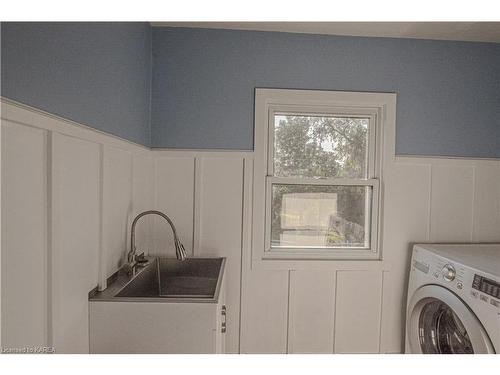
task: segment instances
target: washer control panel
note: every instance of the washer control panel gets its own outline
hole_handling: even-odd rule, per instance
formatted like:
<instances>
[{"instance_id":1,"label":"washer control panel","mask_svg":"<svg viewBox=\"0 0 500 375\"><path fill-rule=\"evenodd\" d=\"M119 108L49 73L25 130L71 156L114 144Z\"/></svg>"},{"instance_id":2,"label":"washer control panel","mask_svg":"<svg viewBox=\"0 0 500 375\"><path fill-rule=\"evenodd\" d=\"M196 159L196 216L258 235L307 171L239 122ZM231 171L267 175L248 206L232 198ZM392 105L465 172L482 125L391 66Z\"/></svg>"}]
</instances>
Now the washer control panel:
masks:
<instances>
[{"instance_id":1,"label":"washer control panel","mask_svg":"<svg viewBox=\"0 0 500 375\"><path fill-rule=\"evenodd\" d=\"M441 285L451 290L464 300L470 300L476 307L496 311L500 316L500 280L493 279L487 275L483 275L461 264L453 262L449 259L422 251L415 250L413 254L412 265L412 271L416 271L416 277L421 278L422 282Z\"/></svg>"}]
</instances>

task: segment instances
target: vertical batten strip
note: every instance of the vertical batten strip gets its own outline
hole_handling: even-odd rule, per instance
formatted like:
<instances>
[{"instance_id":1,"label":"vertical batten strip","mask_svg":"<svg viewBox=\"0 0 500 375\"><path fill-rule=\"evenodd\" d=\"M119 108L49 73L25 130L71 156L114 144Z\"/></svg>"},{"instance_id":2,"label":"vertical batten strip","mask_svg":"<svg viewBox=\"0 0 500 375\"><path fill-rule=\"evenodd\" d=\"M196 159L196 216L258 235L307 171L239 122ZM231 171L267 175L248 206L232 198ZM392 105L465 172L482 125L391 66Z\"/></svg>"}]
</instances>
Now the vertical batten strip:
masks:
<instances>
[{"instance_id":1,"label":"vertical batten strip","mask_svg":"<svg viewBox=\"0 0 500 375\"><path fill-rule=\"evenodd\" d=\"M52 269L51 258L52 236L52 155L52 131L47 131L45 139L46 170L45 177L46 212L46 225L45 230L46 238L45 261L44 267L45 271L45 305L44 309L46 314L45 319L46 323L45 328L45 339L47 347L52 347L52 296L51 281Z\"/></svg>"},{"instance_id":2,"label":"vertical batten strip","mask_svg":"<svg viewBox=\"0 0 500 375\"><path fill-rule=\"evenodd\" d=\"M244 157L243 162L242 201L241 232L242 230L241 241L240 279L239 314L239 329L238 344L238 353L242 353L242 339L243 331L242 329L243 321L244 296L245 290L244 286L247 282L249 273L252 269L252 259L251 255L252 243L251 244L252 236L252 190L253 186L252 181L253 173L253 159Z\"/></svg>"},{"instance_id":3,"label":"vertical batten strip","mask_svg":"<svg viewBox=\"0 0 500 375\"><path fill-rule=\"evenodd\" d=\"M477 179L477 172L476 170L477 166L473 164L472 169L472 186L471 207L471 213L470 238L470 242L474 241L475 222L476 206L476 201Z\"/></svg>"},{"instance_id":4,"label":"vertical batten strip","mask_svg":"<svg viewBox=\"0 0 500 375\"><path fill-rule=\"evenodd\" d=\"M238 315L238 330L237 349L236 353L241 353L241 312L242 294L243 274L244 254L243 250L244 248L244 232L245 204L246 180L246 172L247 168L246 163L246 159L243 157L241 161L242 165L242 178L241 201L241 225L240 250L239 277Z\"/></svg>"},{"instance_id":5,"label":"vertical batten strip","mask_svg":"<svg viewBox=\"0 0 500 375\"><path fill-rule=\"evenodd\" d=\"M338 279L338 275L339 271L335 270L334 273L333 277L334 281L333 292L333 298L334 304L333 309L333 313L332 320L333 318L332 327L332 333L333 337L332 344L332 353L335 354L336 352L335 338L336 332L336 320L337 312L336 314L337 306L337 297Z\"/></svg>"},{"instance_id":6,"label":"vertical batten strip","mask_svg":"<svg viewBox=\"0 0 500 375\"><path fill-rule=\"evenodd\" d=\"M252 253L253 249L253 198L254 191L253 186L254 167L254 159L246 157L245 160L245 186L243 194L244 194L245 203L243 209L243 218L242 225L244 229L243 232L242 239L245 238L244 245L242 248L242 258L247 256L249 262L248 267L249 271L253 269L253 257Z\"/></svg>"},{"instance_id":7,"label":"vertical batten strip","mask_svg":"<svg viewBox=\"0 0 500 375\"><path fill-rule=\"evenodd\" d=\"M433 166L434 165L430 164L428 165L429 169L428 171L429 175L429 186L428 203L427 201L428 207L427 228L427 234L426 239L428 242L432 241L432 205L433 183Z\"/></svg>"},{"instance_id":8,"label":"vertical batten strip","mask_svg":"<svg viewBox=\"0 0 500 375\"><path fill-rule=\"evenodd\" d=\"M385 294L388 292L384 290L384 283L387 273L387 271L381 271L380 290L380 298L379 315L378 336L378 353L381 353L382 349L382 341L383 337L382 332L382 327L384 316L384 312L383 310Z\"/></svg>"},{"instance_id":9,"label":"vertical batten strip","mask_svg":"<svg viewBox=\"0 0 500 375\"><path fill-rule=\"evenodd\" d=\"M148 195L149 206L152 209L156 209L156 203L155 198L156 194L155 173L155 168L154 159L150 156L148 156L149 162L149 171L148 176L149 184L149 190ZM149 217L148 236L148 255L154 252L154 221Z\"/></svg>"},{"instance_id":10,"label":"vertical batten strip","mask_svg":"<svg viewBox=\"0 0 500 375\"><path fill-rule=\"evenodd\" d=\"M196 198L195 200L197 193L196 189L197 187L197 180L196 182L197 174L197 157L195 156L192 161L193 163L193 177L192 185L193 183L192 190L192 209L191 214L192 218L191 239L191 256L195 256L195 243L194 245L195 237L195 227L196 215L195 217L196 209Z\"/></svg>"},{"instance_id":11,"label":"vertical batten strip","mask_svg":"<svg viewBox=\"0 0 500 375\"><path fill-rule=\"evenodd\" d=\"M129 207L126 226L125 231L125 255L124 259L126 259L130 250L131 225L136 215L140 213L142 210L137 208L135 202L136 189L135 187L136 169L137 169L135 165L136 159L135 155L131 154L130 156L131 160L130 165L130 186ZM148 248L146 245L147 241L142 242L142 248L140 249L146 256L149 255ZM143 225L149 230L150 224L150 217L145 217Z\"/></svg>"},{"instance_id":12,"label":"vertical batten strip","mask_svg":"<svg viewBox=\"0 0 500 375\"><path fill-rule=\"evenodd\" d=\"M290 342L290 309L293 308L290 303L293 298L291 294L292 293L291 284L291 273L295 271L292 270L288 270L288 284L287 282L288 290L287 300L286 319L287 320L286 327L286 338L285 342L286 348L286 352L287 354L291 353L291 352L293 348Z\"/></svg>"},{"instance_id":13,"label":"vertical batten strip","mask_svg":"<svg viewBox=\"0 0 500 375\"><path fill-rule=\"evenodd\" d=\"M107 260L105 242L106 244L106 232L104 229L105 217L105 213L107 209L104 197L105 171L104 159L105 147L103 144L100 144L100 183L99 181L100 188L99 201L100 213L100 233L99 240L100 244L99 253L99 261L98 270L99 274L98 287L101 291L107 288L107 276L106 272L107 268Z\"/></svg>"},{"instance_id":14,"label":"vertical batten strip","mask_svg":"<svg viewBox=\"0 0 500 375\"><path fill-rule=\"evenodd\" d=\"M51 131L51 186L50 232L51 244L50 251L48 252L50 261L49 289L48 290L50 296L49 333L50 333L48 342L50 347L54 347L58 333L58 326L59 316L57 307L59 303L58 295L55 290L59 281L59 271L56 263L59 255L59 239L58 235L59 227L58 214L60 207L58 196L60 195L58 191L58 183L60 179L59 173L60 167L58 157L56 156L60 154L59 149L60 145L59 134Z\"/></svg>"},{"instance_id":15,"label":"vertical batten strip","mask_svg":"<svg viewBox=\"0 0 500 375\"><path fill-rule=\"evenodd\" d=\"M391 337L389 337L388 328L395 320L393 304L394 304L394 286L388 285L388 281L391 276L389 271L382 271L382 286L380 318L379 341L379 353L384 353L389 352L389 349L391 341Z\"/></svg>"},{"instance_id":16,"label":"vertical batten strip","mask_svg":"<svg viewBox=\"0 0 500 375\"><path fill-rule=\"evenodd\" d=\"M3 136L2 136L4 125L3 127L3 123L0 127L0 347L2 347L2 329L3 315L2 310L3 312L1 293L2 295L2 258L3 250L2 227L3 229L2 222L2 217L3 209L2 204L3 190L2 192L3 183L2 174L4 162L3 151L4 153L3 142Z\"/></svg>"},{"instance_id":17,"label":"vertical batten strip","mask_svg":"<svg viewBox=\"0 0 500 375\"><path fill-rule=\"evenodd\" d=\"M153 184L154 188L153 193L153 200L154 210L159 210L158 190L158 158L153 158ZM150 255L155 255L159 254L159 249L157 241L157 226L156 219L152 217L151 221L152 241L152 248L150 251Z\"/></svg>"},{"instance_id":18,"label":"vertical batten strip","mask_svg":"<svg viewBox=\"0 0 500 375\"><path fill-rule=\"evenodd\" d=\"M202 223L201 218L203 206L202 205L203 203L201 197L203 193L203 157L201 156L194 157L193 200L193 229L192 237L193 235L192 244L192 255L195 256L199 255L201 252L201 248L200 239L202 235Z\"/></svg>"}]
</instances>

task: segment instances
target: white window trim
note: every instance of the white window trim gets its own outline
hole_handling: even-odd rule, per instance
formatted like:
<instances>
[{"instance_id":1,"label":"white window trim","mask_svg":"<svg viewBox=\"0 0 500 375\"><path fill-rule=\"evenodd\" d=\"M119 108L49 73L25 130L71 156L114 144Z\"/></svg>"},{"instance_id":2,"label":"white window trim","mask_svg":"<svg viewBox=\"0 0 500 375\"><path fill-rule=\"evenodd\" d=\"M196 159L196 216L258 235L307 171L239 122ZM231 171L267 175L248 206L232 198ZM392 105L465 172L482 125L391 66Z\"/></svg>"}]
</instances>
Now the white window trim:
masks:
<instances>
[{"instance_id":1,"label":"white window trim","mask_svg":"<svg viewBox=\"0 0 500 375\"><path fill-rule=\"evenodd\" d=\"M306 90L268 89L255 89L255 142L253 187L252 258L263 260L311 260L381 260L382 256L381 248L382 182L382 168L383 134L386 124L387 118L395 119L395 94ZM372 186L371 228L370 249L360 248L318 248L301 251L297 248L270 248L270 228L266 228L266 223L270 223L271 205L265 203L271 196L271 183L285 183L289 181L295 184L342 185ZM299 179L273 176L274 129L273 125L275 113L294 113L321 115L350 115L370 118L369 146L369 158L368 175L366 179Z\"/></svg>"}]
</instances>

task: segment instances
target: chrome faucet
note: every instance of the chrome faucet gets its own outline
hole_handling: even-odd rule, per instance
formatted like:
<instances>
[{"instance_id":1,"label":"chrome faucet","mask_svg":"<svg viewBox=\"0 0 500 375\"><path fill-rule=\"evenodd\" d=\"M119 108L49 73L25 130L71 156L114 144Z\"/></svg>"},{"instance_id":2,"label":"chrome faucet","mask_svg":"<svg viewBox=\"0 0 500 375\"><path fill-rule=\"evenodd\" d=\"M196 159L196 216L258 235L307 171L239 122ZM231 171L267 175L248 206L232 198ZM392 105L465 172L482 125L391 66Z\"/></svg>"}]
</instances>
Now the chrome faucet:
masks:
<instances>
[{"instance_id":1,"label":"chrome faucet","mask_svg":"<svg viewBox=\"0 0 500 375\"><path fill-rule=\"evenodd\" d=\"M165 214L159 211L153 210L148 210L137 215L132 223L131 230L131 245L130 250L127 256L127 260L129 268L132 268L137 262L140 257L136 255L135 234L135 227L138 220L142 217L146 215L151 214L157 215L163 217L169 224L172 230L174 238L174 243L176 252L176 256L178 260L183 261L187 258L187 255L184 247L180 241L177 234L176 229L173 223L169 217Z\"/></svg>"}]
</instances>

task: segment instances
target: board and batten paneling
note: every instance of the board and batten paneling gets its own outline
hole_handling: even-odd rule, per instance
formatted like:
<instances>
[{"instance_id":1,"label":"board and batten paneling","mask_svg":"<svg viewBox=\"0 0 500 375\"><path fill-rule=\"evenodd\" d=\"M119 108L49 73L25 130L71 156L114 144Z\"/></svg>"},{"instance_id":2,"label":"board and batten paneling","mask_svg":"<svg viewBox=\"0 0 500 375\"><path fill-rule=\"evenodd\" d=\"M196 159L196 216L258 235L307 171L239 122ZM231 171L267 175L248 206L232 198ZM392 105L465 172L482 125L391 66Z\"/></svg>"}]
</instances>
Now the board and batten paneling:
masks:
<instances>
[{"instance_id":1,"label":"board and batten paneling","mask_svg":"<svg viewBox=\"0 0 500 375\"><path fill-rule=\"evenodd\" d=\"M251 269L247 266L243 268L241 314L241 336L240 349L241 353L255 354L266 353L278 354L287 352L289 278L289 271L283 270L270 271L266 270Z\"/></svg>"},{"instance_id":2,"label":"board and batten paneling","mask_svg":"<svg viewBox=\"0 0 500 375\"><path fill-rule=\"evenodd\" d=\"M336 281L336 292L335 337L334 347L335 353L379 353L380 323L381 319L382 275L381 271L338 271Z\"/></svg>"},{"instance_id":3,"label":"board and batten paneling","mask_svg":"<svg viewBox=\"0 0 500 375\"><path fill-rule=\"evenodd\" d=\"M291 263L288 267L279 262L264 265L247 260L251 255L243 255L241 351L246 353L321 352L327 348L333 321L334 353L394 353L403 352L407 275L412 243L436 241L448 242L469 241L485 242L500 241L500 161L485 160L397 157L388 161L384 174L382 230L382 260L378 269L365 262L352 263L343 261L311 262L305 265ZM329 315L330 319L313 320L309 330L300 327L307 318L306 312L300 319L300 304L315 306L322 318ZM328 315L329 297L334 295L334 311ZM300 284L295 276L296 268L303 272ZM332 283L329 276L335 273L337 282ZM291 274L287 284L285 275L287 268ZM311 331L320 332L315 341ZM289 320L283 329L284 319Z\"/></svg>"},{"instance_id":4,"label":"board and batten paneling","mask_svg":"<svg viewBox=\"0 0 500 375\"><path fill-rule=\"evenodd\" d=\"M195 205L194 250L194 257L219 256L226 257L225 277L227 313L226 352L237 353L239 348L240 302L241 280L242 229L243 179L243 157L212 157L208 156L196 158Z\"/></svg>"},{"instance_id":5,"label":"board and batten paneling","mask_svg":"<svg viewBox=\"0 0 500 375\"><path fill-rule=\"evenodd\" d=\"M155 167L155 207L164 212L173 220L179 235L188 253L196 257L221 256L227 259L225 274L227 315L226 352L231 353L239 353L240 319L241 272L242 241L243 187L244 159L247 153L152 150ZM154 222L155 254L170 256L175 255L171 230L163 220L155 218Z\"/></svg>"},{"instance_id":6,"label":"board and batten paneling","mask_svg":"<svg viewBox=\"0 0 500 375\"><path fill-rule=\"evenodd\" d=\"M141 153L134 153L132 163L132 192L131 203L133 208L132 211L133 215L129 219L127 230L130 232L130 228L134 216L144 211L150 210L155 208L154 195L154 163L149 151ZM136 230L136 244L138 251L143 251L147 254L154 248L153 233L153 221L152 217L144 217L137 223ZM128 232L126 248L130 250L129 240L131 235Z\"/></svg>"},{"instance_id":7,"label":"board and batten paneling","mask_svg":"<svg viewBox=\"0 0 500 375\"><path fill-rule=\"evenodd\" d=\"M121 265L126 256L127 251L129 218L132 214L132 156L130 152L118 148L104 146L103 156L103 245L107 255L105 260L106 268L105 274L109 275L116 271Z\"/></svg>"},{"instance_id":8,"label":"board and batten paneling","mask_svg":"<svg viewBox=\"0 0 500 375\"><path fill-rule=\"evenodd\" d=\"M500 163L490 162L477 163L474 175L474 208L472 238L473 241L498 241L500 229ZM492 194L495 190L499 191L497 199L492 199Z\"/></svg>"},{"instance_id":9,"label":"board and batten paneling","mask_svg":"<svg viewBox=\"0 0 500 375\"><path fill-rule=\"evenodd\" d=\"M474 167L455 165L438 165L432 165L432 184L430 231L430 241L437 242L449 241L460 242L472 241L473 204L474 172Z\"/></svg>"},{"instance_id":10,"label":"board and batten paneling","mask_svg":"<svg viewBox=\"0 0 500 375\"><path fill-rule=\"evenodd\" d=\"M152 181L153 173L153 165L151 157L145 152L144 153L111 146L103 146L103 170L102 175L103 193L102 206L103 218L102 245L104 257L101 262L101 268L100 285L105 286L106 278L117 270L123 264L130 249L130 231L132 222L135 216L141 212L154 208L154 193ZM136 246L138 253L144 252L148 254L153 245L152 234L152 221L150 217L145 217L139 220L136 227Z\"/></svg>"},{"instance_id":11,"label":"board and batten paneling","mask_svg":"<svg viewBox=\"0 0 500 375\"><path fill-rule=\"evenodd\" d=\"M2 346L10 348L44 346L53 347L57 353L88 353L88 292L99 284L104 288L106 278L116 271L125 250L131 211L149 209L153 203L152 160L148 149L67 120L2 98L2 253ZM147 225L138 228L138 243L150 242Z\"/></svg>"},{"instance_id":12,"label":"board and batten paneling","mask_svg":"<svg viewBox=\"0 0 500 375\"><path fill-rule=\"evenodd\" d=\"M100 206L101 146L95 143L54 133L52 137L52 222L51 231L52 245L51 254L52 268L51 272L52 290L52 344L58 353L88 353L89 348L88 335L88 292L98 284L98 264L100 243Z\"/></svg>"},{"instance_id":13,"label":"board and batten paneling","mask_svg":"<svg viewBox=\"0 0 500 375\"><path fill-rule=\"evenodd\" d=\"M183 244L188 255L192 255L193 246L194 204L194 186L195 158L190 156L182 157L172 157L154 156L155 170L155 203L156 209L165 213L173 221L180 239ZM172 230L164 219L157 217L153 217L154 229L154 255L169 256L175 256L175 250Z\"/></svg>"},{"instance_id":14,"label":"board and batten paneling","mask_svg":"<svg viewBox=\"0 0 500 375\"><path fill-rule=\"evenodd\" d=\"M385 178L383 226L383 236L382 255L388 271L384 272L383 285L383 311L381 325L381 352L397 352L401 351L405 315L404 310L406 303L406 276L410 261L413 242L428 241L429 221L429 205L424 203L428 201L430 196L430 165L406 164L395 164Z\"/></svg>"},{"instance_id":15,"label":"board and batten paneling","mask_svg":"<svg viewBox=\"0 0 500 375\"><path fill-rule=\"evenodd\" d=\"M285 264L279 261L257 262L251 251L252 152L183 151L149 150L40 112L6 103L2 99L2 293L14 287L20 276L12 274L9 264L19 260L33 271L23 285L34 298L17 302L19 319L10 320L5 300L2 304L2 338L11 337L18 343L53 342L58 352L85 352L88 336L77 323L85 313L88 289L104 281L119 263L128 246L130 220L134 214L150 208L162 210L171 216L188 251L196 256L218 255L227 257L228 352L255 353L402 352L408 260L413 242L500 241L500 160L486 160L400 157L387 156L384 166L382 220L382 262L334 261ZM138 250L174 256L170 230L165 223L156 220L152 229L146 217L138 225ZM32 329L28 332L19 325L27 318ZM48 262L48 269L34 266ZM25 221L23 210L32 213ZM85 230L75 233L81 224ZM57 166L58 174L49 173ZM67 285L54 285L57 280ZM34 285L41 290L27 289ZM6 329L6 322L15 322ZM6 224L6 214L12 219Z\"/></svg>"},{"instance_id":16,"label":"board and batten paneling","mask_svg":"<svg viewBox=\"0 0 500 375\"><path fill-rule=\"evenodd\" d=\"M1 291L2 307L1 316L1 346L7 348L46 346L48 341L47 322L47 189L46 181L47 171L47 131L2 120L1 136L2 142L1 149L2 194L1 203L2 212Z\"/></svg>"},{"instance_id":17,"label":"board and batten paneling","mask_svg":"<svg viewBox=\"0 0 500 375\"><path fill-rule=\"evenodd\" d=\"M307 270L290 271L288 333L288 353L333 353L334 345L335 289L335 272Z\"/></svg>"}]
</instances>

